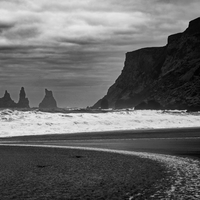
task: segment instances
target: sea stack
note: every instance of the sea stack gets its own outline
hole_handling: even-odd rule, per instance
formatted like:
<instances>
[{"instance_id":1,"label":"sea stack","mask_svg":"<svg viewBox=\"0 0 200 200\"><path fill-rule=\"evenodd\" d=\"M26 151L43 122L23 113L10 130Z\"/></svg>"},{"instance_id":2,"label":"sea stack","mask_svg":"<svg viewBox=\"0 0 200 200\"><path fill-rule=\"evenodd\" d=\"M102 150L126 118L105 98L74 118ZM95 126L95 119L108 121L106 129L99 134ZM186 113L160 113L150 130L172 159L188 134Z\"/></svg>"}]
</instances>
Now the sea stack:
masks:
<instances>
[{"instance_id":1,"label":"sea stack","mask_svg":"<svg viewBox=\"0 0 200 200\"><path fill-rule=\"evenodd\" d=\"M29 105L29 101L27 97L26 99L26 94L23 86L20 91L19 98L19 102L17 103L17 107L20 108L29 108L30 106Z\"/></svg>"},{"instance_id":2,"label":"sea stack","mask_svg":"<svg viewBox=\"0 0 200 200\"><path fill-rule=\"evenodd\" d=\"M12 108L16 107L16 103L11 99L10 95L7 91L6 89L4 96L1 98L0 99L0 108Z\"/></svg>"},{"instance_id":3,"label":"sea stack","mask_svg":"<svg viewBox=\"0 0 200 200\"><path fill-rule=\"evenodd\" d=\"M39 108L57 108L57 104L55 98L54 99L52 91L45 89L45 96L41 103L39 104Z\"/></svg>"}]
</instances>

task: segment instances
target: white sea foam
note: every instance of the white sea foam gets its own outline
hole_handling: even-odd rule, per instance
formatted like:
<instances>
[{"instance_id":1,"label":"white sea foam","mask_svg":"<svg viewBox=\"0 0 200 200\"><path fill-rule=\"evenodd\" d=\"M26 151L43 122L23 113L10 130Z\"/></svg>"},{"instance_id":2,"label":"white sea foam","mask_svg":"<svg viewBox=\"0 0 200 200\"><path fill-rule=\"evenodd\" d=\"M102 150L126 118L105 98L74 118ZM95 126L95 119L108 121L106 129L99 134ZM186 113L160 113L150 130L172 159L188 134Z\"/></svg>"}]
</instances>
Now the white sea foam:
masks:
<instances>
[{"instance_id":1,"label":"white sea foam","mask_svg":"<svg viewBox=\"0 0 200 200\"><path fill-rule=\"evenodd\" d=\"M0 110L0 137L28 135L54 134L85 132L105 131L114 130L121 130L144 129L169 128L184 127L198 127L200 124L200 113L187 113L184 111L165 111L145 110L141 111L127 110L119 110L114 112L98 113L54 113L42 112L35 110L25 112L21 111L5 109L6 110Z\"/></svg>"}]
</instances>

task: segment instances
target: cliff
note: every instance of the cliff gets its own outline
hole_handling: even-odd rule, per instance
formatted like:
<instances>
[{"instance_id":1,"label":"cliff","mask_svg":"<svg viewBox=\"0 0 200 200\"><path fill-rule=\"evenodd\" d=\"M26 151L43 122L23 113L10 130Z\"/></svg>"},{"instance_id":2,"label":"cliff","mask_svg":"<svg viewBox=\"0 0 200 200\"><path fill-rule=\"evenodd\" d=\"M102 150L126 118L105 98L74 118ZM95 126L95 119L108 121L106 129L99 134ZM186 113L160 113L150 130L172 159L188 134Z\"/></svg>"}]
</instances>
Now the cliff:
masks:
<instances>
[{"instance_id":1,"label":"cliff","mask_svg":"<svg viewBox=\"0 0 200 200\"><path fill-rule=\"evenodd\" d=\"M162 47L143 48L132 52L127 52L124 67L120 75L115 82L109 89L106 95L93 106L95 108L100 107L103 99L108 100L109 107L114 108L127 108L131 107L148 109L177 109L200 110L200 18L197 18L189 23L189 27L182 33L175 34L168 37L168 42L166 46Z\"/></svg>"},{"instance_id":2,"label":"cliff","mask_svg":"<svg viewBox=\"0 0 200 200\"><path fill-rule=\"evenodd\" d=\"M45 90L45 96L41 103L39 104L39 108L57 108L57 103L54 97L53 98L53 94L52 91L50 91L46 89Z\"/></svg>"}]
</instances>

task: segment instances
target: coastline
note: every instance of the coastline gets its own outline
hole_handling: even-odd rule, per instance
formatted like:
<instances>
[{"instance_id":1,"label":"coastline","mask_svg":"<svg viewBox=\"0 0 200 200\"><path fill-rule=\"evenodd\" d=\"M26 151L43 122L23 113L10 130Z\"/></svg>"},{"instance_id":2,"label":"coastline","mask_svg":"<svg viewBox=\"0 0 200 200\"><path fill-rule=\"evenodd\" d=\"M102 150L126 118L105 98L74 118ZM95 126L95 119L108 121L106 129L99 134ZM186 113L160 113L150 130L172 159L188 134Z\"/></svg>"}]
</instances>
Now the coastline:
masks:
<instances>
[{"instance_id":1,"label":"coastline","mask_svg":"<svg viewBox=\"0 0 200 200\"><path fill-rule=\"evenodd\" d=\"M70 133L61 133L34 135L8 136L10 137L0 137L0 141L5 140L24 140L53 140L51 139L57 140L61 140L65 139L69 140L92 139L119 139L140 138L161 138L192 137L200 137L200 127L178 127L174 128L161 128L143 129L121 130L98 131L97 131Z\"/></svg>"},{"instance_id":2,"label":"coastline","mask_svg":"<svg viewBox=\"0 0 200 200\"><path fill-rule=\"evenodd\" d=\"M47 151L46 156L50 158L55 155L50 152L60 149L64 152L71 150L74 152L77 150L84 151L108 153L115 153L126 156L134 156L153 161L160 163L160 165L166 168L165 173L173 173L173 176L170 175L162 180L170 182L170 187L169 186L164 187L158 184L158 190L147 199L174 198L179 199L183 197L188 198L199 197L200 195L199 189L200 185L200 127L195 127L193 128L164 129L138 130L126 131L89 133L65 134L26 136L7 138L0 138L0 147L4 152L6 148L8 149L13 148L13 152L5 157L12 157L14 152L16 152L18 148L22 148L22 155L29 149L34 148L40 152L37 156L36 160L40 158L44 151ZM62 162L62 159L56 162L60 168L59 162ZM128 197L137 197L132 194ZM47 165L39 164L42 167ZM17 164L17 160L13 162ZM152 168L155 164L151 164Z\"/></svg>"},{"instance_id":3,"label":"coastline","mask_svg":"<svg viewBox=\"0 0 200 200\"><path fill-rule=\"evenodd\" d=\"M171 172L166 171L164 166L160 165L160 163L149 159L145 159L135 156L116 154L109 152L96 151L87 149L68 148L56 147L49 148L24 146L25 147L15 146L0 146L1 160L5 161L0 163L0 167L2 174L0 182L0 197L3 199L43 199L45 198L54 200L59 199L128 199L132 196L136 196L147 197L154 194L159 189L163 192L162 182L162 178L166 178ZM169 188L170 181L166 182L165 187ZM153 170L150 166L154 166ZM157 187L154 187L155 183Z\"/></svg>"},{"instance_id":4,"label":"coastline","mask_svg":"<svg viewBox=\"0 0 200 200\"><path fill-rule=\"evenodd\" d=\"M115 131L109 131L88 133L60 134L39 135L25 136L14 137L0 138L0 143L5 144L19 144L42 145L49 145L82 147L95 148L103 148L115 150L122 150L142 152L160 153L163 154L175 155L200 159L200 127L194 127L192 128L154 129L147 130Z\"/></svg>"},{"instance_id":5,"label":"coastline","mask_svg":"<svg viewBox=\"0 0 200 200\"><path fill-rule=\"evenodd\" d=\"M175 156L150 153L139 152L116 150L95 148L67 146L45 145L17 144L1 144L0 147L2 147L5 145L5 148L11 147L15 149L20 147L21 148L30 148L36 148L41 152L37 155L41 157L43 150L48 150L48 156L52 155L49 150L52 149L56 150L57 149L65 150L69 151L70 150L74 151L79 150L84 152L86 151L95 152L99 152L124 155L125 156L135 156L140 158L144 158L147 162L150 158L150 160L155 161L155 164L158 162L166 168L167 177L163 178L161 182L159 180L154 187L158 188L154 193L150 195L148 199L158 199L162 198L171 199L179 199L184 197L186 199L191 198L198 199L200 196L199 188L200 186L200 161L192 159L187 158L183 158ZM134 193L129 192L129 198L142 197L143 193L138 193L140 194ZM40 168L46 167L46 165L36 165ZM151 164L152 168L155 165Z\"/></svg>"}]
</instances>

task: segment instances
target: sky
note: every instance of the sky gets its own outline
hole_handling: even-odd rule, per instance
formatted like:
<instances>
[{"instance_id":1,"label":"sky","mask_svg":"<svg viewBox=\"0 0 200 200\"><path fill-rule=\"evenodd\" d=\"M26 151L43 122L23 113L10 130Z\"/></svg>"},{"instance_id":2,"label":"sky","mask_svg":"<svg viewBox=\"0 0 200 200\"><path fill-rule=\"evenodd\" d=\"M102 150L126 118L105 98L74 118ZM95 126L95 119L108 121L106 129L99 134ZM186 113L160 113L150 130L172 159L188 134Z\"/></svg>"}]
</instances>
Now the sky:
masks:
<instances>
[{"instance_id":1,"label":"sky","mask_svg":"<svg viewBox=\"0 0 200 200\"><path fill-rule=\"evenodd\" d=\"M102 1L96 0L0 0L0 97L4 95L4 91L7 89L15 101L18 101L19 89L24 86L30 102L30 106L38 106L44 96L44 89L46 88L52 91L59 107L84 107L92 105L106 94L109 87L113 84L123 68L125 59L125 53L131 51L144 47L155 46L164 46L167 42L167 37L171 34L184 31L191 20L200 17L200 0L194 0L106 0Z\"/></svg>"}]
</instances>

